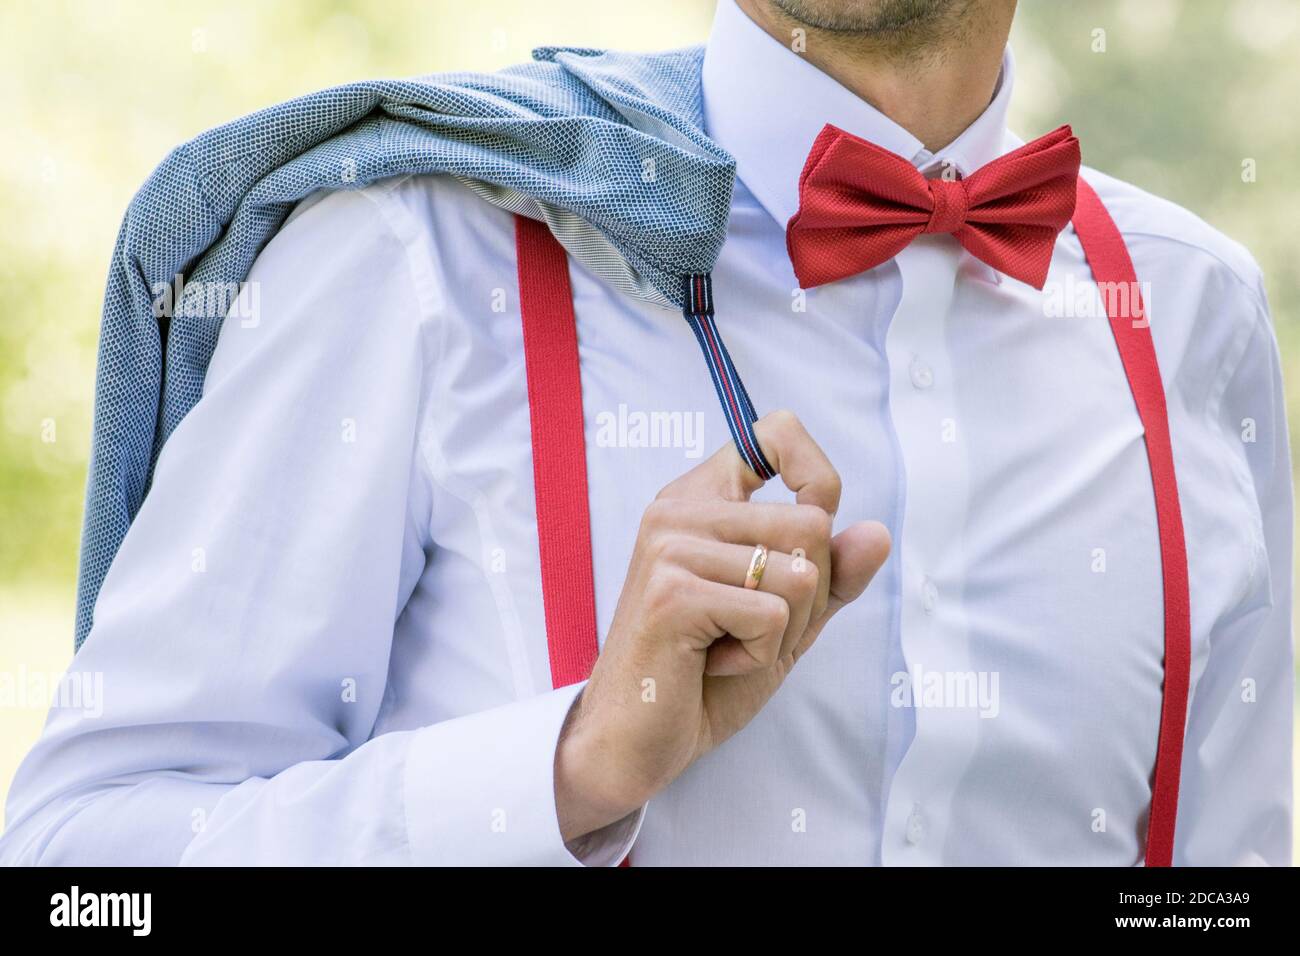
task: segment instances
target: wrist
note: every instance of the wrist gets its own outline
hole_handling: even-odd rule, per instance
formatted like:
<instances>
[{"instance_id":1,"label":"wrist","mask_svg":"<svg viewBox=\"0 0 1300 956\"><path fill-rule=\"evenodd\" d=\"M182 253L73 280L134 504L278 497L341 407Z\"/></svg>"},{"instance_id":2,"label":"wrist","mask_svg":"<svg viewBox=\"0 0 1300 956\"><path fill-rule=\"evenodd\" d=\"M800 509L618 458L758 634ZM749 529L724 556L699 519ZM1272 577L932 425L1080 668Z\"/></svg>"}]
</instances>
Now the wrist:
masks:
<instances>
[{"instance_id":1,"label":"wrist","mask_svg":"<svg viewBox=\"0 0 1300 956\"><path fill-rule=\"evenodd\" d=\"M581 696L574 702L561 733L555 756L555 796L558 821L563 838L567 842L595 831L626 817L647 802L652 794L646 788L636 785L631 776L620 771L618 762L585 720L581 719Z\"/></svg>"}]
</instances>

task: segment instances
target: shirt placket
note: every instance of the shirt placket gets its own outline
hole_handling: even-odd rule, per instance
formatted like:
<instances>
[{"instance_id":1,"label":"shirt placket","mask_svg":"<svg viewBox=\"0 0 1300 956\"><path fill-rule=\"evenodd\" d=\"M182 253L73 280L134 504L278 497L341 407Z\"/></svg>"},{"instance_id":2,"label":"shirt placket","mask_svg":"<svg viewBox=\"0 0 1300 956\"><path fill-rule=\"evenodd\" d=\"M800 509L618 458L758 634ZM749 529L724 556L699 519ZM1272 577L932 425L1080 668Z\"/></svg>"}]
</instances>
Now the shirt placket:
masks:
<instances>
[{"instance_id":1,"label":"shirt placket","mask_svg":"<svg viewBox=\"0 0 1300 956\"><path fill-rule=\"evenodd\" d=\"M890 371L890 411L906 474L906 499L899 544L901 570L898 657L904 672L891 675L890 698L893 708L910 708L911 720L890 719L890 727L911 729L911 739L896 743L897 765L885 799L881 851L884 865L941 864L957 784L975 751L977 715L943 691L973 671L963 596L965 585L963 535L968 512L971 450L962 423L948 345L954 290L964 252L950 236L921 236L895 258L902 282L901 298L885 339Z\"/></svg>"}]
</instances>

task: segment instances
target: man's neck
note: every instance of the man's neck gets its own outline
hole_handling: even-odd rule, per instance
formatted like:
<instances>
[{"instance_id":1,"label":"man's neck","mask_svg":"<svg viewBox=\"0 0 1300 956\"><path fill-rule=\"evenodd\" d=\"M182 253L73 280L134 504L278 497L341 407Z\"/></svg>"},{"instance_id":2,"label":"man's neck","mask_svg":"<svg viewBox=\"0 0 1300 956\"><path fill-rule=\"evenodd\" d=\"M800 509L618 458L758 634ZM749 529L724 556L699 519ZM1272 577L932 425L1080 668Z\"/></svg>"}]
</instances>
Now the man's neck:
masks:
<instances>
[{"instance_id":1,"label":"man's neck","mask_svg":"<svg viewBox=\"0 0 1300 956\"><path fill-rule=\"evenodd\" d=\"M790 16L771 0L736 0L740 8L765 31L918 138L930 151L937 151L953 142L986 108L994 94L1017 0L971 0L952 4L945 16L917 25L915 29L880 33L817 29Z\"/></svg>"}]
</instances>

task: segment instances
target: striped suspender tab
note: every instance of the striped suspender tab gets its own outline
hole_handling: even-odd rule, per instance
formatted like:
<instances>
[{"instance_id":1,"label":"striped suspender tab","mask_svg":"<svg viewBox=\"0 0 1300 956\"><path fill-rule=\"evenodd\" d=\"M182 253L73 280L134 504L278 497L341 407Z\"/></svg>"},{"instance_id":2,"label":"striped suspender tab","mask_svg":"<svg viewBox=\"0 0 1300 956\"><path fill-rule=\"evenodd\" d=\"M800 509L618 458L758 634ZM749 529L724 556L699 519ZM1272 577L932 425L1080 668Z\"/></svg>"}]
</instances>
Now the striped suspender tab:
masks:
<instances>
[{"instance_id":1,"label":"striped suspender tab","mask_svg":"<svg viewBox=\"0 0 1300 956\"><path fill-rule=\"evenodd\" d=\"M706 273L683 276L685 297L684 316L694 332L707 364L734 442L743 460L761 479L770 480L776 473L763 454L753 428L757 416L753 404L728 352L715 323L711 276Z\"/></svg>"},{"instance_id":2,"label":"striped suspender tab","mask_svg":"<svg viewBox=\"0 0 1300 956\"><path fill-rule=\"evenodd\" d=\"M1162 571L1164 614L1164 685L1145 859L1147 866L1172 866L1180 777L1190 682L1190 612L1187 556L1168 421L1166 400L1149 326L1140 297L1135 271L1121 233L1095 191L1080 177L1073 224L1096 283L1102 287L1122 286L1129 290L1128 296L1103 296L1121 360L1143 429L1154 494ZM1119 307L1120 300L1130 303L1127 312Z\"/></svg>"}]
</instances>

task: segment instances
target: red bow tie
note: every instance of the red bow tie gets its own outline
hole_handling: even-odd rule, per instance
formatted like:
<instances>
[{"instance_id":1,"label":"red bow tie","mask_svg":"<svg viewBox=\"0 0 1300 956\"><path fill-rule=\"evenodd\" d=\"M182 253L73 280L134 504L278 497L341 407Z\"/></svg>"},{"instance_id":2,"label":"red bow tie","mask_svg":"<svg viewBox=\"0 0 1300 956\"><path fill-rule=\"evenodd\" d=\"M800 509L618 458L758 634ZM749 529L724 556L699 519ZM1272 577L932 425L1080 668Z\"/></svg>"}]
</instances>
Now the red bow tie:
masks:
<instances>
[{"instance_id":1,"label":"red bow tie","mask_svg":"<svg viewBox=\"0 0 1300 956\"><path fill-rule=\"evenodd\" d=\"M818 134L799 180L800 207L787 225L787 248L801 287L809 288L860 273L893 258L921 233L950 233L974 256L1001 272L1041 289L1046 279L1056 236L1073 214L1080 157L1079 143L1066 125L991 162L963 180L926 179L904 158L828 124Z\"/></svg>"}]
</instances>

